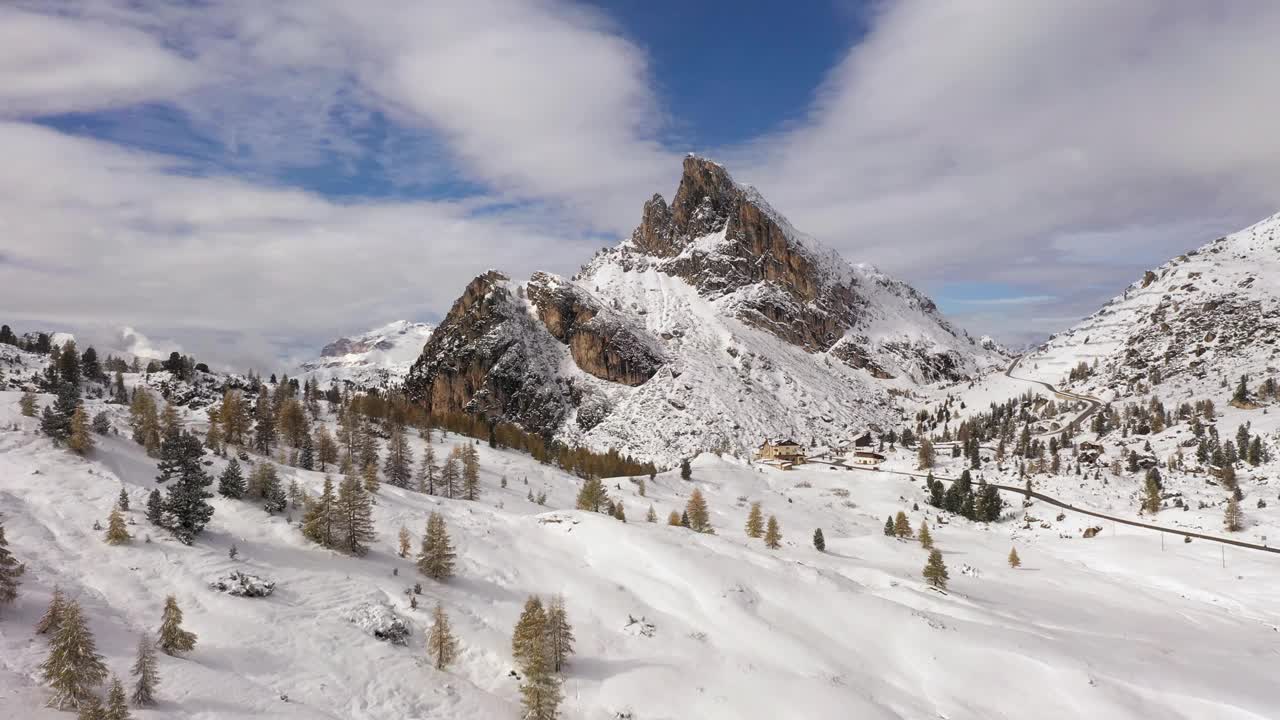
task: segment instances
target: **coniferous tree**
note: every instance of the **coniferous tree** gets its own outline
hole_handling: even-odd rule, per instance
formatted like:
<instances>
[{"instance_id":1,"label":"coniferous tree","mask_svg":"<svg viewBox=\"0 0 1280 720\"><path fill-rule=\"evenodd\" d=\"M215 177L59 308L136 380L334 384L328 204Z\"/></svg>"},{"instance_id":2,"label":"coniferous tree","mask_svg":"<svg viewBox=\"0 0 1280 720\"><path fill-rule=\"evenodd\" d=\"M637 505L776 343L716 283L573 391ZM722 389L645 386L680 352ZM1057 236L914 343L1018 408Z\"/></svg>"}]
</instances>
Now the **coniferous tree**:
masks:
<instances>
[{"instance_id":1,"label":"coniferous tree","mask_svg":"<svg viewBox=\"0 0 1280 720\"><path fill-rule=\"evenodd\" d=\"M37 397L32 391L24 391L19 400L20 411L23 416L32 417L36 416Z\"/></svg>"},{"instance_id":2,"label":"coniferous tree","mask_svg":"<svg viewBox=\"0 0 1280 720\"><path fill-rule=\"evenodd\" d=\"M1161 498L1159 482L1154 475L1148 474L1145 481L1143 498L1141 506L1143 511L1152 514L1158 513L1161 508Z\"/></svg>"},{"instance_id":3,"label":"coniferous tree","mask_svg":"<svg viewBox=\"0 0 1280 720\"><path fill-rule=\"evenodd\" d=\"M897 537L901 539L909 538L913 536L913 532L905 512L899 511L895 517L893 525L893 534Z\"/></svg>"},{"instance_id":4,"label":"coniferous tree","mask_svg":"<svg viewBox=\"0 0 1280 720\"><path fill-rule=\"evenodd\" d=\"M688 481L692 476L692 470L688 459L681 459L680 474L682 479Z\"/></svg>"},{"instance_id":5,"label":"coniferous tree","mask_svg":"<svg viewBox=\"0 0 1280 720\"><path fill-rule=\"evenodd\" d=\"M250 484L257 490L255 494L263 500L263 509L269 513L283 512L287 508L288 498L286 491L282 485L279 475L273 463L269 462L263 462L256 467L253 474L257 479Z\"/></svg>"},{"instance_id":6,"label":"coniferous tree","mask_svg":"<svg viewBox=\"0 0 1280 720\"><path fill-rule=\"evenodd\" d=\"M130 501L129 496L125 488L122 487L118 496L116 506L122 511L127 512L130 508Z\"/></svg>"},{"instance_id":7,"label":"coniferous tree","mask_svg":"<svg viewBox=\"0 0 1280 720\"><path fill-rule=\"evenodd\" d=\"M335 530L337 518L333 481L329 475L325 475L321 495L307 507L302 524L302 532L305 537L325 547L334 547L336 540Z\"/></svg>"},{"instance_id":8,"label":"coniferous tree","mask_svg":"<svg viewBox=\"0 0 1280 720\"><path fill-rule=\"evenodd\" d=\"M440 473L440 494L448 498L453 499L459 491L460 487L460 474L458 452L456 448L446 459Z\"/></svg>"},{"instance_id":9,"label":"coniferous tree","mask_svg":"<svg viewBox=\"0 0 1280 720\"><path fill-rule=\"evenodd\" d=\"M0 606L11 604L17 598L20 579L25 571L24 565L18 562L9 549L4 526L0 523ZM60 597L60 592L55 589L55 598Z\"/></svg>"},{"instance_id":10,"label":"coniferous tree","mask_svg":"<svg viewBox=\"0 0 1280 720\"><path fill-rule=\"evenodd\" d=\"M58 630L67 601L59 586L55 586L50 603L45 612L38 621L35 629L37 634L47 634Z\"/></svg>"},{"instance_id":11,"label":"coniferous tree","mask_svg":"<svg viewBox=\"0 0 1280 720\"><path fill-rule=\"evenodd\" d=\"M309 471L315 469L316 459L316 454L314 442L311 433L306 432L303 437L299 457L299 467Z\"/></svg>"},{"instance_id":12,"label":"coniferous tree","mask_svg":"<svg viewBox=\"0 0 1280 720\"><path fill-rule=\"evenodd\" d=\"M264 386L260 385L253 412L254 424L253 446L260 454L269 455L276 442L276 419L269 396Z\"/></svg>"},{"instance_id":13,"label":"coniferous tree","mask_svg":"<svg viewBox=\"0 0 1280 720\"><path fill-rule=\"evenodd\" d=\"M923 575L927 582L932 586L939 589L945 590L949 579L949 575L940 551L937 548L930 551L928 562L923 571Z\"/></svg>"},{"instance_id":14,"label":"coniferous tree","mask_svg":"<svg viewBox=\"0 0 1280 720\"><path fill-rule=\"evenodd\" d=\"M433 612L433 623L430 629L427 640L427 646L430 659L436 670L445 671L455 658L458 650L458 643L451 630L447 616L441 603L437 602L436 606Z\"/></svg>"},{"instance_id":15,"label":"coniferous tree","mask_svg":"<svg viewBox=\"0 0 1280 720\"><path fill-rule=\"evenodd\" d=\"M72 418L79 404L79 394L76 386L67 382L60 382L55 390L56 396L54 403L43 408L41 415L41 430L57 444L66 443L70 436Z\"/></svg>"},{"instance_id":16,"label":"coniferous tree","mask_svg":"<svg viewBox=\"0 0 1280 720\"><path fill-rule=\"evenodd\" d=\"M613 509L612 516L616 519L622 522L626 523L626 516L624 504L621 500L613 503Z\"/></svg>"},{"instance_id":17,"label":"coniferous tree","mask_svg":"<svg viewBox=\"0 0 1280 720\"><path fill-rule=\"evenodd\" d=\"M896 537L894 518L890 515L886 521L883 532L885 536Z\"/></svg>"},{"instance_id":18,"label":"coniferous tree","mask_svg":"<svg viewBox=\"0 0 1280 720\"><path fill-rule=\"evenodd\" d=\"M159 635L158 645L163 652L170 655L175 655L192 650L196 644L197 636L181 627L183 616L182 611L178 606L175 596L170 595L166 598Z\"/></svg>"},{"instance_id":19,"label":"coniferous tree","mask_svg":"<svg viewBox=\"0 0 1280 720\"><path fill-rule=\"evenodd\" d=\"M574 653L574 648L573 644L575 640L571 626L568 621L565 600L563 596L558 595L552 597L546 608L546 626L548 647L551 657L552 670L557 673L562 671L568 657Z\"/></svg>"},{"instance_id":20,"label":"coniferous tree","mask_svg":"<svg viewBox=\"0 0 1280 720\"><path fill-rule=\"evenodd\" d=\"M409 531L403 525L399 528L398 537L398 556L405 559L411 550L411 539Z\"/></svg>"},{"instance_id":21,"label":"coniferous tree","mask_svg":"<svg viewBox=\"0 0 1280 720\"><path fill-rule=\"evenodd\" d=\"M705 533L713 532L709 518L709 513L705 499L699 489L694 488L686 505L686 512L688 519L688 526L696 532Z\"/></svg>"},{"instance_id":22,"label":"coniferous tree","mask_svg":"<svg viewBox=\"0 0 1280 720\"><path fill-rule=\"evenodd\" d=\"M380 489L380 482L377 463L364 464L361 473L363 485L366 491L370 494L376 494Z\"/></svg>"},{"instance_id":23,"label":"coniferous tree","mask_svg":"<svg viewBox=\"0 0 1280 720\"><path fill-rule=\"evenodd\" d=\"M136 707L149 707L155 705L155 690L159 680L156 664L156 659L152 643L148 634L144 632L139 639L136 651L135 662L130 671L136 680L131 700Z\"/></svg>"},{"instance_id":24,"label":"coniferous tree","mask_svg":"<svg viewBox=\"0 0 1280 720\"><path fill-rule=\"evenodd\" d=\"M48 705L60 709L77 708L93 696L93 689L102 683L108 674L101 655L97 653L95 640L88 627L79 604L73 600L67 600L59 612L57 625L50 642L50 654L41 666L42 676L55 692Z\"/></svg>"},{"instance_id":25,"label":"coniferous tree","mask_svg":"<svg viewBox=\"0 0 1280 720\"><path fill-rule=\"evenodd\" d=\"M129 710L125 691L118 677L112 674L107 699L107 706L104 713L104 720L130 720L132 716Z\"/></svg>"},{"instance_id":26,"label":"coniferous tree","mask_svg":"<svg viewBox=\"0 0 1280 720\"><path fill-rule=\"evenodd\" d=\"M813 546L820 552L825 552L825 539L821 527L814 530L813 541Z\"/></svg>"},{"instance_id":27,"label":"coniferous tree","mask_svg":"<svg viewBox=\"0 0 1280 720\"><path fill-rule=\"evenodd\" d=\"M478 500L480 494L479 475L479 462L478 453L473 444L467 443L461 452L462 482L464 498L471 501Z\"/></svg>"},{"instance_id":28,"label":"coniferous tree","mask_svg":"<svg viewBox=\"0 0 1280 720\"><path fill-rule=\"evenodd\" d=\"M650 504L647 511L646 516L646 522L653 523L657 523L657 517L656 512L652 504Z\"/></svg>"},{"instance_id":29,"label":"coniferous tree","mask_svg":"<svg viewBox=\"0 0 1280 720\"><path fill-rule=\"evenodd\" d=\"M338 540L343 549L354 555L361 556L367 553L369 544L376 538L372 516L372 498L366 491L361 482L351 477L347 477L340 483L334 507L337 515L335 527Z\"/></svg>"},{"instance_id":30,"label":"coniferous tree","mask_svg":"<svg viewBox=\"0 0 1280 720\"><path fill-rule=\"evenodd\" d=\"M218 488L218 494L229 499L239 499L243 497L246 491L246 485L239 462L233 457L229 461L226 467L219 477Z\"/></svg>"},{"instance_id":31,"label":"coniferous tree","mask_svg":"<svg viewBox=\"0 0 1280 720\"><path fill-rule=\"evenodd\" d=\"M745 531L748 538L758 538L762 537L764 530L763 526L764 522L763 516L759 502L752 502L745 525Z\"/></svg>"},{"instance_id":32,"label":"coniferous tree","mask_svg":"<svg viewBox=\"0 0 1280 720\"><path fill-rule=\"evenodd\" d=\"M922 438L917 450L918 458L918 469L930 469L934 467L936 460L936 454L932 443L926 438Z\"/></svg>"},{"instance_id":33,"label":"coniferous tree","mask_svg":"<svg viewBox=\"0 0 1280 720\"><path fill-rule=\"evenodd\" d=\"M328 470L329 465L338 463L338 446L332 436L324 425L320 425L315 434L316 455L318 463L318 469L323 472Z\"/></svg>"},{"instance_id":34,"label":"coniferous tree","mask_svg":"<svg viewBox=\"0 0 1280 720\"><path fill-rule=\"evenodd\" d=\"M163 503L160 491L154 488L149 494L146 508L147 520L158 527L163 527L164 523L163 508Z\"/></svg>"},{"instance_id":35,"label":"coniferous tree","mask_svg":"<svg viewBox=\"0 0 1280 720\"><path fill-rule=\"evenodd\" d=\"M437 489L436 485L438 473L438 469L435 464L435 454L433 446L428 442L421 462L417 477L417 490L421 492L434 495Z\"/></svg>"},{"instance_id":36,"label":"coniferous tree","mask_svg":"<svg viewBox=\"0 0 1280 720\"><path fill-rule=\"evenodd\" d=\"M1228 500L1224 512L1224 526L1227 531L1232 532L1237 532L1243 529L1244 525L1244 517L1238 501L1233 495Z\"/></svg>"},{"instance_id":37,"label":"coniferous tree","mask_svg":"<svg viewBox=\"0 0 1280 720\"><path fill-rule=\"evenodd\" d=\"M437 512L432 512L429 516L422 542L417 564L419 571L425 575L437 581L445 580L453 575L454 563L456 555L447 532L447 528L443 516Z\"/></svg>"},{"instance_id":38,"label":"coniferous tree","mask_svg":"<svg viewBox=\"0 0 1280 720\"><path fill-rule=\"evenodd\" d=\"M180 542L190 545L212 517L214 508L206 501L213 496L206 489L212 483L200 462L203 450L198 439L190 432L173 432L166 438L162 455L173 460L167 475L177 478L168 488L162 508L167 516L169 529ZM166 470L162 469L162 477L166 475Z\"/></svg>"},{"instance_id":39,"label":"coniferous tree","mask_svg":"<svg viewBox=\"0 0 1280 720\"><path fill-rule=\"evenodd\" d=\"M766 546L771 549L777 549L780 547L782 536L776 516L770 514L767 524L764 539Z\"/></svg>"},{"instance_id":40,"label":"coniferous tree","mask_svg":"<svg viewBox=\"0 0 1280 720\"><path fill-rule=\"evenodd\" d=\"M576 509L594 512L599 512L605 507L609 500L606 489L599 477L589 476L583 482L576 499Z\"/></svg>"},{"instance_id":41,"label":"coniferous tree","mask_svg":"<svg viewBox=\"0 0 1280 720\"><path fill-rule=\"evenodd\" d=\"M88 414L83 404L78 404L73 412L70 421L67 442L68 448L77 453L83 455L92 450L95 444Z\"/></svg>"},{"instance_id":42,"label":"coniferous tree","mask_svg":"<svg viewBox=\"0 0 1280 720\"><path fill-rule=\"evenodd\" d=\"M1021 561L1015 547L1011 549L1007 559L1009 566L1016 569L1021 566Z\"/></svg>"},{"instance_id":43,"label":"coniferous tree","mask_svg":"<svg viewBox=\"0 0 1280 720\"><path fill-rule=\"evenodd\" d=\"M396 487L408 488L412 477L412 452L409 446L403 426L396 423L391 430L391 435L388 441L384 470L388 483Z\"/></svg>"},{"instance_id":44,"label":"coniferous tree","mask_svg":"<svg viewBox=\"0 0 1280 720\"><path fill-rule=\"evenodd\" d=\"M512 642L512 655L518 666L523 669L540 657L544 658L547 653L546 641L547 631L546 613L541 599L533 594L526 601L524 608L513 633Z\"/></svg>"},{"instance_id":45,"label":"coniferous tree","mask_svg":"<svg viewBox=\"0 0 1280 720\"><path fill-rule=\"evenodd\" d=\"M131 539L131 535L128 533L124 518L118 507L113 507L109 515L105 539L108 544L114 545L118 545L126 543Z\"/></svg>"},{"instance_id":46,"label":"coniferous tree","mask_svg":"<svg viewBox=\"0 0 1280 720\"><path fill-rule=\"evenodd\" d=\"M683 524L681 515L677 511L673 510L669 513L668 520L668 525L678 527L682 526Z\"/></svg>"},{"instance_id":47,"label":"coniferous tree","mask_svg":"<svg viewBox=\"0 0 1280 720\"><path fill-rule=\"evenodd\" d=\"M926 521L922 519L918 537L923 548L928 550L933 548L933 541L932 536Z\"/></svg>"}]
</instances>

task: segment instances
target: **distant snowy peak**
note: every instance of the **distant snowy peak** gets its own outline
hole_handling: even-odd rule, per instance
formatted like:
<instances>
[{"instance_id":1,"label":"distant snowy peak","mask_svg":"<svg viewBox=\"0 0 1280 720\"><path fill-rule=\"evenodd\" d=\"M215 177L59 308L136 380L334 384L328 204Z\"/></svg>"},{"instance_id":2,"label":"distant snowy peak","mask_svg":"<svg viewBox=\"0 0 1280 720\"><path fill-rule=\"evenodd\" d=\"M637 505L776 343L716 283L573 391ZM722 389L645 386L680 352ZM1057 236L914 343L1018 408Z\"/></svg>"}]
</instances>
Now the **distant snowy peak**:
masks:
<instances>
[{"instance_id":1,"label":"distant snowy peak","mask_svg":"<svg viewBox=\"0 0 1280 720\"><path fill-rule=\"evenodd\" d=\"M364 387L387 387L401 382L431 336L434 327L430 324L400 320L353 337L342 337L324 346L318 359L304 363L299 367L303 374L325 386L332 382L347 383Z\"/></svg>"},{"instance_id":2,"label":"distant snowy peak","mask_svg":"<svg viewBox=\"0 0 1280 720\"><path fill-rule=\"evenodd\" d=\"M1119 296L1069 330L1057 335L1033 357L1064 373L1079 362L1098 366L1089 378L1076 378L1076 385L1126 395L1138 389L1139 384L1160 384L1175 381L1206 392L1224 377L1234 380L1244 373L1258 377L1280 361L1280 215L1275 215L1243 230L1215 240L1144 273Z\"/></svg>"},{"instance_id":3,"label":"distant snowy peak","mask_svg":"<svg viewBox=\"0 0 1280 720\"><path fill-rule=\"evenodd\" d=\"M736 184L721 165L690 155L671 204L657 194L644 205L640 224L629 239L599 253L571 279L540 272L522 283L494 270L473 279L438 327L404 381L405 392L435 412L471 412L511 422L566 443L618 450L669 465L704 450L730 450L744 455L769 436L792 436L837 443L858 428L901 421L889 391L976 376L1005 362L999 349L981 344L950 325L926 296L866 265L855 266L796 230L754 190Z\"/></svg>"}]
</instances>

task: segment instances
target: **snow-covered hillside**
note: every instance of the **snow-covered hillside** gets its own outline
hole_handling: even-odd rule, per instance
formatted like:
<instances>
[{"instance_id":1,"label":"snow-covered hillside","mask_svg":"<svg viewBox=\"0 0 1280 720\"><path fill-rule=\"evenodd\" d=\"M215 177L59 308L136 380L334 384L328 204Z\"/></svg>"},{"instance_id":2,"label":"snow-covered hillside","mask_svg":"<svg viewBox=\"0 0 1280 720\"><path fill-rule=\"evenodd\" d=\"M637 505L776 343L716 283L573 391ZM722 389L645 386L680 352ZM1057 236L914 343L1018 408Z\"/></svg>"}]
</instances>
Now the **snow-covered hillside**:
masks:
<instances>
[{"instance_id":1,"label":"snow-covered hillside","mask_svg":"<svg viewBox=\"0 0 1280 720\"><path fill-rule=\"evenodd\" d=\"M383 388L400 383L432 334L433 325L400 320L351 338L343 337L325 346L317 359L302 363L299 368L300 374L326 387L332 383L346 383L360 387Z\"/></svg>"},{"instance_id":2,"label":"snow-covered hillside","mask_svg":"<svg viewBox=\"0 0 1280 720\"><path fill-rule=\"evenodd\" d=\"M977 377L1006 362L998 347L976 341L946 321L926 296L866 265L854 265L796 230L752 188L737 185L721 165L690 155L671 206L657 195L645 205L642 221L631 238L598 254L572 279L537 273L524 283L492 271L473 280L433 335L405 382L409 396L437 411L477 412L573 443L600 449L613 448L669 466L702 450L725 449L746 456L766 438L788 436L821 444L842 442L868 425L888 425L900 421L891 393L931 383Z\"/></svg>"},{"instance_id":3,"label":"snow-covered hillside","mask_svg":"<svg viewBox=\"0 0 1280 720\"><path fill-rule=\"evenodd\" d=\"M1152 385L1162 396L1200 397L1219 387L1224 379L1233 384L1243 373L1259 379L1276 367L1280 353L1280 214L1177 257L1135 281L1108 304L1067 331L1054 336L1046 346L1027 356L1021 370L1030 377L1053 383L1062 383L1105 399L1130 396ZM1088 376L1073 381L1067 376L1081 361L1092 368Z\"/></svg>"},{"instance_id":4,"label":"snow-covered hillside","mask_svg":"<svg viewBox=\"0 0 1280 720\"><path fill-rule=\"evenodd\" d=\"M48 641L32 630L56 585L83 606L109 668L126 677L139 631L156 629L165 595L175 595L199 643L182 659L160 655L159 708L134 711L137 718L517 718L520 714L509 644L512 629L528 594L564 594L578 642L565 674L563 717L574 719L942 717L958 720L1003 717L1195 718L1258 719L1273 717L1280 695L1264 660L1273 650L1280 617L1272 601L1280 586L1271 556L1228 549L1223 570L1219 548L1200 542L1161 549L1155 534L1125 529L1089 540L1059 536L1089 521L1071 513L1048 529L945 518L925 504L920 484L885 473L843 471L819 464L788 472L705 455L693 462L691 481L665 472L645 484L613 478L607 490L626 507L628 522L571 509L580 480L514 452L480 446L482 495L478 502L443 499L383 485L373 514L379 537L368 557L353 558L320 548L300 537L298 513L269 515L250 503L215 497L212 523L190 548L147 523L142 508L156 473L155 462L124 436L105 436L86 458L53 446L17 408L18 392L0 392L0 499L10 550L28 566L18 601L0 609L0 716L38 719L68 716L42 707L48 695L37 675ZM460 556L456 577L438 584L396 555L396 530L404 524L417 547L427 512L442 511ZM919 575L927 555L917 543L883 536L884 518L901 509L916 528L926 519L951 571L946 594L926 588ZM444 604L462 646L459 661L446 673L426 663L423 640L435 602ZM366 602L388 603L412 628L407 646L386 645L344 618ZM695 487L707 496L715 536L643 520L651 504L660 518L684 506ZM255 600L209 589L208 581L233 569L277 580L275 594ZM122 487L130 497L131 544L108 546L92 525L106 516ZM742 533L748 503L757 501L782 525L783 547L773 551ZM323 475L281 466L284 483L295 479L315 495ZM125 409L90 400L90 412L107 411L118 432L125 427ZM463 439L433 435L438 457ZM1022 556L1023 568L1011 570L1004 561L1012 545ZM410 610L406 591L421 582L420 609ZM809 537L821 526L827 552L814 550ZM527 500L530 493L546 492L545 507ZM215 475L226 461L207 455ZM414 437L415 458L426 447Z\"/></svg>"}]
</instances>

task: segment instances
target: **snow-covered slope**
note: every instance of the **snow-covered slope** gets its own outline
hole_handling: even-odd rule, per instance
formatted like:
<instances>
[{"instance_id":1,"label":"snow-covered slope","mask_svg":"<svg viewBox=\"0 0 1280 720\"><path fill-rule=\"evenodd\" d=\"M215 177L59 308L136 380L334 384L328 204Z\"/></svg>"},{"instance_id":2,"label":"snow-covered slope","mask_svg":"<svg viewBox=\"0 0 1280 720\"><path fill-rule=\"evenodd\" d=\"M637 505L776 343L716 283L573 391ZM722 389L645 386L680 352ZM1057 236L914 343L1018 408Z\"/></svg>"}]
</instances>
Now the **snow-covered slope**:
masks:
<instances>
[{"instance_id":1,"label":"snow-covered slope","mask_svg":"<svg viewBox=\"0 0 1280 720\"><path fill-rule=\"evenodd\" d=\"M1273 599L1280 586L1270 558L1228 549L1225 570L1217 547L1201 542L1162 549L1154 535L1122 529L1087 541L1059 535L1089 521L1072 513L1048 530L941 520L925 503L919 484L882 473L839 472L819 466L787 472L703 456L694 462L691 482L662 472L645 489L624 479L609 482L609 492L626 506L629 522L570 509L579 480L516 453L479 446L483 492L479 502L453 501L383 486L374 513L379 539L365 559L336 554L301 539L294 514L269 516L252 504L216 498L213 521L192 547L179 545L148 524L141 509L154 484L155 463L123 437L106 437L87 459L53 447L16 408L17 392L0 392L0 496L10 548L28 567L17 603L0 609L0 716L35 720L69 717L42 707L48 696L37 675L48 642L31 631L56 585L82 604L109 668L126 677L139 631L156 629L165 595L175 595L199 644L183 659L160 655L159 708L135 711L136 718L340 718L347 720L518 718L517 680L510 676L510 633L527 595L563 593L578 642L564 676L567 719L910 718L1152 718L1254 720L1273 717L1280 695L1267 666L1280 620ZM395 552L396 530L404 524L418 542L428 511L442 511L460 555L456 577L442 584L427 580ZM919 545L882 536L883 517L900 510L931 525L951 571L948 594L927 590L919 577L926 556ZM388 603L412 628L407 647L380 643L344 617L366 602ZM424 636L435 602L444 603L462 647L459 661L445 674L425 663ZM695 487L707 496L716 536L642 521L650 503L661 517L683 505ZM122 487L131 496L132 544L108 547L91 525L103 519ZM277 580L275 594L254 600L210 590L208 580L234 569ZM783 547L773 552L741 533L748 501L758 501L781 522ZM282 474L317 492L322 474L281 467ZM818 553L809 543L814 527L824 528L828 552ZM90 401L91 412L107 409L121 429L125 410ZM1014 544L1025 567L1010 570L1003 560ZM417 581L424 586L415 612L405 593ZM548 493L546 507L527 501L529 489ZM435 436L439 456L460 440Z\"/></svg>"},{"instance_id":2,"label":"snow-covered slope","mask_svg":"<svg viewBox=\"0 0 1280 720\"><path fill-rule=\"evenodd\" d=\"M361 387L384 387L400 383L432 334L433 326L428 324L401 320L390 323L352 338L343 337L325 346L317 359L302 363L299 369L301 374L326 387L332 382L347 383Z\"/></svg>"},{"instance_id":3,"label":"snow-covered slope","mask_svg":"<svg viewBox=\"0 0 1280 720\"><path fill-rule=\"evenodd\" d=\"M1215 392L1224 379L1234 384L1243 373L1259 380L1275 365L1280 354L1280 214L1175 258L1146 274L1108 304L1024 359L1020 371L1049 382L1066 384L1105 399L1128 396L1153 384L1158 393L1190 399ZM1082 361L1092 367L1090 376L1071 381L1067 374Z\"/></svg>"},{"instance_id":4,"label":"snow-covered slope","mask_svg":"<svg viewBox=\"0 0 1280 720\"><path fill-rule=\"evenodd\" d=\"M668 465L703 450L722 449L745 455L767 437L790 436L822 444L842 442L861 427L898 422L891 391L979 376L1006 361L997 347L976 341L947 322L926 296L866 265L851 265L813 239L798 232L753 189L736 184L722 166L691 155L671 206L658 195L645 204L642 221L631 238L596 255L573 279L538 273L522 284L492 270L474 280L449 312L405 381L410 396L436 410L476 412L514 422L572 444L616 449Z\"/></svg>"}]
</instances>

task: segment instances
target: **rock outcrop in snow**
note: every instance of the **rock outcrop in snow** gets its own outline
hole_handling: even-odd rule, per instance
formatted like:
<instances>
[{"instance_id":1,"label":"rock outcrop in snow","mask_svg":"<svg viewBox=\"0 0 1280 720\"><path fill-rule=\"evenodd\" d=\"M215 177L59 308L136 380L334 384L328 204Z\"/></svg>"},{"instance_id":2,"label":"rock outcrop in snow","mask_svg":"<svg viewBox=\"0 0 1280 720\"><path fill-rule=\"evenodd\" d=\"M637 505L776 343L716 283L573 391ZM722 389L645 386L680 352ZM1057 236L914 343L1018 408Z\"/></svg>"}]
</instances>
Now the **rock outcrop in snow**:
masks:
<instances>
[{"instance_id":1,"label":"rock outcrop in snow","mask_svg":"<svg viewBox=\"0 0 1280 720\"><path fill-rule=\"evenodd\" d=\"M368 634L377 639L397 645L406 645L411 634L411 626L386 603L369 601L356 606L345 615L347 619Z\"/></svg>"},{"instance_id":2,"label":"rock outcrop in snow","mask_svg":"<svg viewBox=\"0 0 1280 720\"><path fill-rule=\"evenodd\" d=\"M233 570L227 574L216 577L209 581L209 588L229 595L253 598L268 597L273 593L277 583L273 580L265 579L256 575Z\"/></svg>"},{"instance_id":3,"label":"rock outcrop in snow","mask_svg":"<svg viewBox=\"0 0 1280 720\"><path fill-rule=\"evenodd\" d=\"M950 326L927 297L867 266L854 266L797 231L752 188L737 185L722 166L692 155L684 161L684 175L670 206L658 195L645 204L640 225L629 240L599 253L572 280L539 272L521 284L494 270L473 280L436 330L406 378L405 391L433 411L481 413L572 444L614 449L668 463L707 449L748 452L767 437L784 435L838 442L858 427L897 421L887 389L975 376L1003 362L1002 352Z\"/></svg>"}]
</instances>

